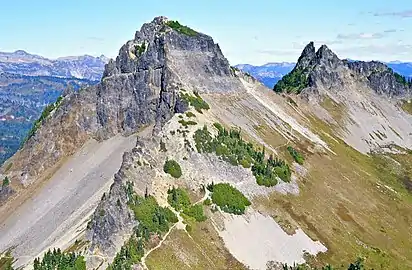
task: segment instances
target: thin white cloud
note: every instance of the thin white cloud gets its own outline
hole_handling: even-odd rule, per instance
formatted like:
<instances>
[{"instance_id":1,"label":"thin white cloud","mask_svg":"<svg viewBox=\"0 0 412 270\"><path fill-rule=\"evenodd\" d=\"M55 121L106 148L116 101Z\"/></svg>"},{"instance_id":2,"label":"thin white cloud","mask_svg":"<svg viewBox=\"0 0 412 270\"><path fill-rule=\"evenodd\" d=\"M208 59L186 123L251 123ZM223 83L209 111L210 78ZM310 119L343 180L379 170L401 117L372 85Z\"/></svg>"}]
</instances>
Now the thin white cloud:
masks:
<instances>
[{"instance_id":1,"label":"thin white cloud","mask_svg":"<svg viewBox=\"0 0 412 270\"><path fill-rule=\"evenodd\" d=\"M391 16L396 17L407 18L412 17L412 10L403 10L405 11L391 12L386 12L378 13L374 13L374 16Z\"/></svg>"},{"instance_id":2,"label":"thin white cloud","mask_svg":"<svg viewBox=\"0 0 412 270\"><path fill-rule=\"evenodd\" d=\"M327 45L331 45L342 44L343 43L342 40L338 39L334 40L316 40L315 41L314 40L315 44Z\"/></svg>"},{"instance_id":3,"label":"thin white cloud","mask_svg":"<svg viewBox=\"0 0 412 270\"><path fill-rule=\"evenodd\" d=\"M393 33L397 32L397 29L388 29L383 32L385 33Z\"/></svg>"},{"instance_id":4,"label":"thin white cloud","mask_svg":"<svg viewBox=\"0 0 412 270\"><path fill-rule=\"evenodd\" d=\"M386 61L390 61L398 58L404 60L408 60L412 59L412 45L408 44L401 44L396 44L371 45L352 46L350 47L346 47L335 49L339 54L347 56L353 59L366 59L370 60L372 59Z\"/></svg>"},{"instance_id":5,"label":"thin white cloud","mask_svg":"<svg viewBox=\"0 0 412 270\"><path fill-rule=\"evenodd\" d=\"M101 42L105 41L105 38L102 37L90 36L88 37L87 38L87 39L93 41L97 42Z\"/></svg>"},{"instance_id":6,"label":"thin white cloud","mask_svg":"<svg viewBox=\"0 0 412 270\"><path fill-rule=\"evenodd\" d=\"M356 33L354 34L338 34L336 38L339 40L355 40L372 39L379 39L385 36L381 33Z\"/></svg>"},{"instance_id":7,"label":"thin white cloud","mask_svg":"<svg viewBox=\"0 0 412 270\"><path fill-rule=\"evenodd\" d=\"M392 33L394 33L398 31L397 29L387 29L381 32L369 33L361 32L363 33L339 34L338 34L336 38L337 41L350 40L363 40L380 39L385 37Z\"/></svg>"}]
</instances>

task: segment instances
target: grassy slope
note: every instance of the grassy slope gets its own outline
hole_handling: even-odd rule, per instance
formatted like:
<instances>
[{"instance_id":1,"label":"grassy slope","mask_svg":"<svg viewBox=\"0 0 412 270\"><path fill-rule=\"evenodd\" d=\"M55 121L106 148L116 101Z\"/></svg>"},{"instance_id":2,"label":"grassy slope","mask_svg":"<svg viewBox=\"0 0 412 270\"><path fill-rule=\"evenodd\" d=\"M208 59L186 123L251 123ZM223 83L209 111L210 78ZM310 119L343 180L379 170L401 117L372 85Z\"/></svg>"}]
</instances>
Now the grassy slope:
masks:
<instances>
[{"instance_id":1,"label":"grassy slope","mask_svg":"<svg viewBox=\"0 0 412 270\"><path fill-rule=\"evenodd\" d=\"M405 189L402 179L385 158L378 156L366 156L356 151L334 135L342 126L344 108L330 100L326 100L321 104L339 124L333 126L310 116L308 126L324 140L337 155L330 154L313 153L313 145L305 140L290 144L305 156L304 167L308 168L308 174L299 180L301 192L300 196L287 196L277 193L271 194L269 198L263 197L256 198L252 203L254 207L269 213L285 228L287 232L292 234L295 228L300 227L314 239L320 240L328 247L329 251L309 260L318 266L330 263L336 266L346 265L360 256L366 257L366 265L375 269L410 269L412 265L412 231L409 224L412 219L412 195ZM174 231L171 235L171 241L166 240L164 245L149 256L147 263L150 269L160 269L175 268L192 269L212 268L207 258L212 258L222 265L227 260L222 254L230 255L219 240L210 245L211 239L218 239L215 229L211 228L194 229L191 234L195 240L191 240L184 231ZM287 144L285 139L265 122L266 120L259 116L259 112L249 112L248 108L236 103L233 107L240 106L233 112L242 118L250 117L257 120L253 126L254 132L269 145L275 148L280 157L291 163L293 158L286 151ZM398 161L412 173L412 155L391 155ZM243 135L247 140L260 145L244 130ZM219 247L220 253L216 254L214 244ZM197 231L201 237L193 236ZM300 122L305 120L300 117ZM223 120L225 126L229 127ZM394 189L396 193L389 189Z\"/></svg>"},{"instance_id":2,"label":"grassy slope","mask_svg":"<svg viewBox=\"0 0 412 270\"><path fill-rule=\"evenodd\" d=\"M285 196L275 193L268 198L258 198L254 202L264 208L286 224L294 224L303 228L312 238L320 240L327 245L329 251L313 259L313 263L320 265L327 262L336 265L352 261L358 256L366 256L366 265L375 269L410 269L412 265L412 248L410 222L412 218L412 195L404 187L397 175L386 166L381 157L369 157L358 152L337 138L333 139L324 135L323 131L331 135L334 134L330 127L320 120L312 118L311 123L312 129L318 133L330 146L337 155L327 154L314 154L307 157L305 163L309 168L309 174L300 182L301 192L300 196ZM392 156L407 166L412 165L412 155ZM298 145L296 149L305 150L304 145ZM397 191L396 193L384 186L385 184Z\"/></svg>"},{"instance_id":3,"label":"grassy slope","mask_svg":"<svg viewBox=\"0 0 412 270\"><path fill-rule=\"evenodd\" d=\"M412 115L412 102L403 101L402 105L401 106L402 109L406 112Z\"/></svg>"},{"instance_id":4,"label":"grassy slope","mask_svg":"<svg viewBox=\"0 0 412 270\"><path fill-rule=\"evenodd\" d=\"M240 263L228 252L219 236L211 223L210 218L206 221L201 223L189 222L192 229L190 236L183 230L174 229L161 247L150 254L147 259L146 263L149 269L157 270L164 269L240 269L247 269Z\"/></svg>"}]
</instances>

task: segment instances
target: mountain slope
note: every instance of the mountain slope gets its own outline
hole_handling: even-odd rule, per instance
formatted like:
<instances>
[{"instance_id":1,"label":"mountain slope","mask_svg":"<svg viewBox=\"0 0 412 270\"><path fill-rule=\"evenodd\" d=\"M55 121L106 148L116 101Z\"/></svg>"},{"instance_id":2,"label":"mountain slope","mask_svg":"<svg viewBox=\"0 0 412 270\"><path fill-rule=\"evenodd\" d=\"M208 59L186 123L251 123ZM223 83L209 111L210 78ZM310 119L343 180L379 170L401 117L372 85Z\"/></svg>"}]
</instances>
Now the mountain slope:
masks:
<instances>
[{"instance_id":1,"label":"mountain slope","mask_svg":"<svg viewBox=\"0 0 412 270\"><path fill-rule=\"evenodd\" d=\"M54 103L64 90L69 86L76 90L81 87L95 84L96 82L83 79L69 78L62 78L42 76L27 76L15 74L0 73L0 138L1 136L0 165L16 152L26 137L34 121L39 118L44 108L47 104Z\"/></svg>"},{"instance_id":2,"label":"mountain slope","mask_svg":"<svg viewBox=\"0 0 412 270\"><path fill-rule=\"evenodd\" d=\"M76 90L83 86L96 84L103 74L104 66L109 60L103 56L99 57L85 56L59 58L60 59L52 60L39 56L30 54L24 51L20 50L12 53L8 53L0 52L0 134L2 141L0 145L0 164L16 152L26 136L35 120L40 117L41 113L47 104L54 103L64 90L68 87L72 87Z\"/></svg>"},{"instance_id":3,"label":"mountain slope","mask_svg":"<svg viewBox=\"0 0 412 270\"><path fill-rule=\"evenodd\" d=\"M308 263L312 266L345 265L362 255L369 267L389 269L409 269L412 265L411 257L412 243L409 239L412 214L409 167L412 162L407 139L394 142L405 147L392 146L393 153L361 153L351 146L367 151L362 139L351 125L364 119L378 124L382 119L373 113L357 115L358 102L366 102L376 109L385 109L388 115L398 110L396 103L411 93L378 63L357 63L352 65L340 60L325 45L316 52L312 43L306 47L298 62L298 76L291 75L284 85L292 89L298 87L300 94L278 94L242 72L232 68L212 38L164 17L158 17L145 25L120 49L118 58L109 62L100 83L76 93L67 93L21 150L0 169L11 181L1 189L16 191L1 208L2 229L8 233L0 236L0 249L18 245L11 251L17 260L15 266L30 265L35 257L54 247L81 252L85 257L88 269L147 267L151 269L274 269L281 263ZM394 115L387 116L387 124L399 129L398 120L405 122L401 135L406 137L412 119L401 112L399 118ZM38 210L30 208L30 204L45 205ZM350 121L346 121L346 111L350 112ZM341 103L331 101L336 95ZM30 226L19 224L18 218ZM120 151L126 151L120 160Z\"/></svg>"},{"instance_id":4,"label":"mountain slope","mask_svg":"<svg viewBox=\"0 0 412 270\"><path fill-rule=\"evenodd\" d=\"M280 80L274 88L275 92L301 93L302 98L307 99L312 107L312 111L319 117L323 119L329 119L330 123L336 125L335 131L348 143L360 151L365 152L393 144L408 148L412 147L411 135L412 131L412 126L408 124L411 120L411 115L400 107L405 100L410 100L412 93L411 85L404 81L400 77L384 64L377 62L350 62L340 59L324 45L316 52L313 43L309 43L303 51L295 68L287 75Z\"/></svg>"},{"instance_id":5,"label":"mountain slope","mask_svg":"<svg viewBox=\"0 0 412 270\"><path fill-rule=\"evenodd\" d=\"M88 55L71 57L64 57L53 60L36 55L30 54L22 50L20 50L10 53L0 51L0 71L15 74L31 76L42 76L65 77L72 77L91 80L98 80L101 78L104 67L108 60L105 56L93 57Z\"/></svg>"},{"instance_id":6,"label":"mountain slope","mask_svg":"<svg viewBox=\"0 0 412 270\"><path fill-rule=\"evenodd\" d=\"M235 66L241 70L250 74L257 79L262 83L268 87L273 88L274 86L281 78L292 70L296 63L282 62L284 63L268 63L264 65L260 66L255 66L247 64L239 64ZM385 64L399 74L408 78L412 78L412 64L407 62L389 62Z\"/></svg>"}]
</instances>

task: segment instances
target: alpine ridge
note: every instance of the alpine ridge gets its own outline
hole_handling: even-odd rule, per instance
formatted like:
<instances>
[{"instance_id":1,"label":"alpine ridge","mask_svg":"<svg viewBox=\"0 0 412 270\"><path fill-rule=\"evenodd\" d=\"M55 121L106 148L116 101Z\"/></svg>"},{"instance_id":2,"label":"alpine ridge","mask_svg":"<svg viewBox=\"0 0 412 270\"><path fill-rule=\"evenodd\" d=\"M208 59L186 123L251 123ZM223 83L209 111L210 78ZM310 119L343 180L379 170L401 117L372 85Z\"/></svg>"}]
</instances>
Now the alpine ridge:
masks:
<instances>
[{"instance_id":1,"label":"alpine ridge","mask_svg":"<svg viewBox=\"0 0 412 270\"><path fill-rule=\"evenodd\" d=\"M362 152L384 148L389 145L396 144L404 147L411 148L412 144L411 134L412 128L410 124L411 115L401 107L411 99L412 89L407 80L382 63L374 61L368 62L342 60L324 44L316 51L313 42L310 42L303 50L294 69L277 83L274 88L275 92L296 93L302 98L310 102L313 110L319 118L326 119L339 127L336 131L350 144ZM376 136L378 132L384 133L386 136ZM331 114L330 109L336 110ZM334 108L325 108L329 106Z\"/></svg>"},{"instance_id":2,"label":"alpine ridge","mask_svg":"<svg viewBox=\"0 0 412 270\"><path fill-rule=\"evenodd\" d=\"M1 167L3 203L0 207L0 253L4 250L14 267L37 268L43 256L48 266L61 251L46 252L58 248L78 263L78 269L252 269L275 270L298 264L310 270L328 265L359 265L364 262L374 269L411 269L412 243L408 238L412 216L411 148L412 118L409 112L410 87L408 82L380 63L349 62L341 59L324 44L317 51L312 42L305 47L294 69L280 80L272 91L250 75L230 66L219 46L211 37L165 17L157 17L141 27L120 49L117 57L106 64L100 84L75 91L69 89L41 115L24 146ZM7 258L0 255L0 263Z\"/></svg>"}]
</instances>

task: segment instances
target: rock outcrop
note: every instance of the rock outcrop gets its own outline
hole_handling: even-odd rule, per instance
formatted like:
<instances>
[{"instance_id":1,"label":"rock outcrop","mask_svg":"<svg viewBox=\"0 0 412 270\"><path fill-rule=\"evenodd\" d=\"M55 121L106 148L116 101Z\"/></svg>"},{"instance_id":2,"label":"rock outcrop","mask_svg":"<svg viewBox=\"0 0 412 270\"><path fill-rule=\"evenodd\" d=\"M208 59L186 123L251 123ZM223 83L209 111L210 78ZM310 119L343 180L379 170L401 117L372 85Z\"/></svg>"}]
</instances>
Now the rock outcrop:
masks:
<instances>
[{"instance_id":1,"label":"rock outcrop","mask_svg":"<svg viewBox=\"0 0 412 270\"><path fill-rule=\"evenodd\" d=\"M91 242L93 247L99 247L101 251L112 256L114 256L117 251L115 248L117 243L113 235L120 234L122 235L131 233L134 227L138 225L137 221L134 219L134 215L127 204L129 200L125 183L123 183L122 178L119 174L116 174L112 185L108 194L105 193L88 224L87 237Z\"/></svg>"},{"instance_id":2,"label":"rock outcrop","mask_svg":"<svg viewBox=\"0 0 412 270\"><path fill-rule=\"evenodd\" d=\"M400 75L395 73L392 69L386 66L385 64L375 61L367 62L357 61L355 62L346 62L347 65L354 73L367 78L369 86L376 92L379 94L385 94L390 97L410 97L412 93L412 90L406 83L402 82L402 79Z\"/></svg>"},{"instance_id":3,"label":"rock outcrop","mask_svg":"<svg viewBox=\"0 0 412 270\"><path fill-rule=\"evenodd\" d=\"M107 65L97 93L98 98L97 111L99 122L102 127L102 138L118 133L130 133L141 127L154 122L161 124L168 120L175 111L182 110L181 102L177 94L177 90L185 85L193 88L199 92L222 92L235 91L239 89L240 83L232 73L228 62L222 53L218 45L214 43L212 37L199 33L190 34L183 33L168 26L168 19L164 17L157 17L151 23L147 23L142 26L141 30L136 32L134 39L129 41L120 49L119 54L115 61L111 60Z\"/></svg>"},{"instance_id":4,"label":"rock outcrop","mask_svg":"<svg viewBox=\"0 0 412 270\"><path fill-rule=\"evenodd\" d=\"M384 64L376 61L367 62L359 61L352 61L342 60L324 44L315 52L314 42L310 42L304 49L295 67L291 72L302 71L308 80L306 87L311 88L316 88L321 87L332 88L343 87L347 80L343 76L346 69L351 75L351 80L365 80L369 87L379 94L385 95L389 97L396 97L403 98L411 96L412 91L408 84L402 81L402 77Z\"/></svg>"}]
</instances>

